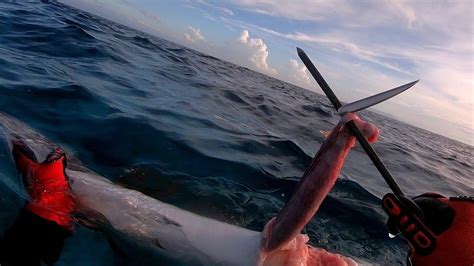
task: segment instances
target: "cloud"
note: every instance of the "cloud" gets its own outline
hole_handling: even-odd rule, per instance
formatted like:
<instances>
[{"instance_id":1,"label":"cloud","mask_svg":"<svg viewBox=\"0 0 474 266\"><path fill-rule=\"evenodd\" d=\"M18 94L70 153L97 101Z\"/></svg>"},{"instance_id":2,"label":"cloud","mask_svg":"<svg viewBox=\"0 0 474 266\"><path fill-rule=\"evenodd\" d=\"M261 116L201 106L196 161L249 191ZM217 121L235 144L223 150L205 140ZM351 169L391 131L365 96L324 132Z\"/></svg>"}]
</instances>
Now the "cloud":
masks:
<instances>
[{"instance_id":1,"label":"cloud","mask_svg":"<svg viewBox=\"0 0 474 266\"><path fill-rule=\"evenodd\" d=\"M221 7L221 6L209 3L203 0L199 0L201 1L197 1L197 3L201 3L199 4L210 7L218 11L223 15L232 16L234 15L234 12L230 9L225 7Z\"/></svg>"},{"instance_id":2,"label":"cloud","mask_svg":"<svg viewBox=\"0 0 474 266\"><path fill-rule=\"evenodd\" d=\"M387 1L387 6L391 9L390 7L395 7L391 10L394 10L400 12L402 18L406 20L407 26L410 28L412 28L417 19L414 9L406 4L405 2L398 0L390 0L392 1Z\"/></svg>"},{"instance_id":3,"label":"cloud","mask_svg":"<svg viewBox=\"0 0 474 266\"><path fill-rule=\"evenodd\" d=\"M231 9L224 7L222 7L216 4L212 4L204 0L195 0L193 1L185 1L184 7L195 10L200 13L203 17L207 19L215 22L217 21L217 17L229 17L234 15L234 13Z\"/></svg>"},{"instance_id":4,"label":"cloud","mask_svg":"<svg viewBox=\"0 0 474 266\"><path fill-rule=\"evenodd\" d=\"M217 57L228 61L238 65L244 66L257 71L268 75L277 76L277 72L275 68L268 63L269 52L268 48L263 39L251 37L248 30L243 30L238 37L224 45L217 46L207 41L200 29L192 26L188 26L183 38L179 42L191 48Z\"/></svg>"},{"instance_id":5,"label":"cloud","mask_svg":"<svg viewBox=\"0 0 474 266\"><path fill-rule=\"evenodd\" d=\"M291 20L320 22L326 20L336 21L342 25L349 27L359 27L378 26L395 22L404 24L410 28L417 20L416 14L412 6L402 1L394 0L366 1L335 0L331 1L317 0L299 0L289 1L267 0L236 0L232 2L237 6L245 7L248 11L275 17L283 17Z\"/></svg>"},{"instance_id":6,"label":"cloud","mask_svg":"<svg viewBox=\"0 0 474 266\"><path fill-rule=\"evenodd\" d=\"M225 14L231 16L235 15L234 14L233 11L227 8L221 8L221 11Z\"/></svg>"},{"instance_id":7,"label":"cloud","mask_svg":"<svg viewBox=\"0 0 474 266\"><path fill-rule=\"evenodd\" d=\"M188 30L185 34L184 32L185 38L186 40L191 43L205 42L206 40L201 33L201 30L193 27L192 26L188 26Z\"/></svg>"},{"instance_id":8,"label":"cloud","mask_svg":"<svg viewBox=\"0 0 474 266\"><path fill-rule=\"evenodd\" d=\"M355 43L346 37L335 34L331 34L311 35L299 32L293 33L282 33L265 28L256 26L256 28L268 33L297 42L313 43L326 46L334 51L343 51L359 59L367 61L392 70L407 74L408 72L394 64L389 63L387 60L384 60L384 54L373 50L362 48L362 46Z\"/></svg>"},{"instance_id":9,"label":"cloud","mask_svg":"<svg viewBox=\"0 0 474 266\"><path fill-rule=\"evenodd\" d=\"M316 85L313 81L308 71L304 65L303 63L299 63L298 61L294 59L290 59L289 63L284 67L286 68L278 73L280 73L279 78L281 79L302 87L306 88L315 89L314 85Z\"/></svg>"},{"instance_id":10,"label":"cloud","mask_svg":"<svg viewBox=\"0 0 474 266\"><path fill-rule=\"evenodd\" d=\"M272 16L290 18L288 19L302 20L319 21L328 15L332 15L338 12L341 13L346 13L347 11L341 3L345 1L318 1L310 0L288 1L264 0L236 0L233 4L245 7L250 11Z\"/></svg>"},{"instance_id":11,"label":"cloud","mask_svg":"<svg viewBox=\"0 0 474 266\"><path fill-rule=\"evenodd\" d=\"M248 30L241 31L240 35L233 40L222 46L217 46L212 44L207 41L200 29L189 25L183 36L184 36L182 43L189 47L197 50L223 59L238 65L244 66L257 71L268 75L277 76L278 74L276 69L268 63L269 52L268 48L263 39L251 37Z\"/></svg>"},{"instance_id":12,"label":"cloud","mask_svg":"<svg viewBox=\"0 0 474 266\"><path fill-rule=\"evenodd\" d=\"M270 66L268 62L269 51L267 46L261 38L251 38L248 30L243 30L240 35L238 39L230 43L229 47L225 47L225 51L222 51L222 58L226 59L230 61L273 76L277 75L276 69Z\"/></svg>"}]
</instances>

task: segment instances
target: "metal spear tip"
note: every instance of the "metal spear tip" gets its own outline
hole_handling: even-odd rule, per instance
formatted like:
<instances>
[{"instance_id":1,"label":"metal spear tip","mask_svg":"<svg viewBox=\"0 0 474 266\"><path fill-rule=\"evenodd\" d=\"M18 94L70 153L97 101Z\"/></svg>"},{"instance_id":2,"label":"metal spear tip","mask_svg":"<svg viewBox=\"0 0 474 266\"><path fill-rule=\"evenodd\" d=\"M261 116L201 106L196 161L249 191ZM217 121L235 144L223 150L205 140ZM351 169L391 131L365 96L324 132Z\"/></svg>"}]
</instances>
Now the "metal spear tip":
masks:
<instances>
[{"instance_id":1,"label":"metal spear tip","mask_svg":"<svg viewBox=\"0 0 474 266\"><path fill-rule=\"evenodd\" d=\"M305 54L305 52L303 51L304 50L298 47L296 48L297 50L297 52L300 57L302 54Z\"/></svg>"},{"instance_id":2,"label":"metal spear tip","mask_svg":"<svg viewBox=\"0 0 474 266\"><path fill-rule=\"evenodd\" d=\"M385 101L407 90L416 84L419 80L414 81L398 87L394 88L366 98L344 105L337 110L340 115L351 112L356 112L370 107L377 104Z\"/></svg>"}]
</instances>

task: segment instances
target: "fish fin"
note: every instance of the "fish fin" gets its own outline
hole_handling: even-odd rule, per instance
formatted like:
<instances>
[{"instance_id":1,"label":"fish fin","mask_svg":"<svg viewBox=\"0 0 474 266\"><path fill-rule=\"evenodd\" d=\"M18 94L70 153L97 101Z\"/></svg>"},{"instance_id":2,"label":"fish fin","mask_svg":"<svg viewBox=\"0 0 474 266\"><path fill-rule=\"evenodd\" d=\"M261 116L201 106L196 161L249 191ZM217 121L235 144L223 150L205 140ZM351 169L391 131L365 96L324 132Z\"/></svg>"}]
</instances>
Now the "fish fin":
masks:
<instances>
[{"instance_id":1,"label":"fish fin","mask_svg":"<svg viewBox=\"0 0 474 266\"><path fill-rule=\"evenodd\" d=\"M74 214L75 221L84 226L92 229L97 230L105 228L111 228L112 226L111 224L105 216L101 213L91 209L80 207L82 208L75 213Z\"/></svg>"}]
</instances>

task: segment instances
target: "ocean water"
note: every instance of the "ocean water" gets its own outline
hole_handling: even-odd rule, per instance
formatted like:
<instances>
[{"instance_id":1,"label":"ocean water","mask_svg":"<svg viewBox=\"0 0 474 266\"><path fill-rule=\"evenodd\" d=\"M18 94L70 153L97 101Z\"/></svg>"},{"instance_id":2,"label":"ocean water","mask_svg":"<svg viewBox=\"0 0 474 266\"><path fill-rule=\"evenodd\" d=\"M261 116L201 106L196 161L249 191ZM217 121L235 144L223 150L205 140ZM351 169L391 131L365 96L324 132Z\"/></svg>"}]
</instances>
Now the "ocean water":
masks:
<instances>
[{"instance_id":1,"label":"ocean water","mask_svg":"<svg viewBox=\"0 0 474 266\"><path fill-rule=\"evenodd\" d=\"M68 148L90 168L113 181L184 209L225 222L260 231L268 220L277 215L324 139L321 131L330 130L340 119L325 97L258 73L58 3L0 3L0 110L27 124L57 144ZM390 239L385 227L386 217L380 206L380 199L389 189L363 151L358 146L349 156L340 178L316 216L305 229L313 245L369 262L384 264L404 264L407 248L399 238ZM433 191L449 196L474 194L473 167L473 147L369 111L364 111L359 114L381 128L381 137L375 148L408 196ZM160 264L160 259L132 245L125 248L117 244L118 240L101 232L78 226L76 233L67 240L57 265L137 265ZM0 236L4 232L24 203L24 192L3 139L0 140Z\"/></svg>"}]
</instances>

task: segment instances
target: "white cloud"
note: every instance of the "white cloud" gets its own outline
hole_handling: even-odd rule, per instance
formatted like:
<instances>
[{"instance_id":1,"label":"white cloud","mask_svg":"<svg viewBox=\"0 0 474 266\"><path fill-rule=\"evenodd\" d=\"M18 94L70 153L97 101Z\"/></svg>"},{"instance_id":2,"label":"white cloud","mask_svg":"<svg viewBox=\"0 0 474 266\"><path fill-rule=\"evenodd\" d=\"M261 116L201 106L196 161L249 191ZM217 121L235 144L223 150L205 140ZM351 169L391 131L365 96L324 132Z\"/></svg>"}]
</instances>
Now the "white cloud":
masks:
<instances>
[{"instance_id":1,"label":"white cloud","mask_svg":"<svg viewBox=\"0 0 474 266\"><path fill-rule=\"evenodd\" d=\"M188 30L185 34L184 32L185 38L186 40L191 43L205 42L206 41L202 34L201 33L200 29L195 28L191 26L188 26Z\"/></svg>"},{"instance_id":2,"label":"white cloud","mask_svg":"<svg viewBox=\"0 0 474 266\"><path fill-rule=\"evenodd\" d=\"M268 0L234 0L234 4L245 8L249 11L271 16L287 18L293 20L310 21L314 21L318 22L326 20L330 20L337 21L348 27L358 27L379 26L395 22L404 24L410 28L417 20L416 14L412 6L403 1L395 0L382 0L362 1L340 0L327 1L323 0L298 0L290 1Z\"/></svg>"},{"instance_id":3,"label":"white cloud","mask_svg":"<svg viewBox=\"0 0 474 266\"><path fill-rule=\"evenodd\" d=\"M235 63L248 67L267 74L275 76L277 73L276 69L270 66L268 62L269 51L267 46L261 38L254 38L250 37L248 30L243 30L237 40L230 43L229 47L225 47L225 49L222 53L223 58Z\"/></svg>"},{"instance_id":4,"label":"white cloud","mask_svg":"<svg viewBox=\"0 0 474 266\"><path fill-rule=\"evenodd\" d=\"M192 26L188 26L187 31L183 34L184 38L182 43L192 48L209 54L239 65L244 66L265 74L277 77L278 75L277 70L269 64L268 60L269 56L269 50L263 39L251 37L248 30L243 30L238 37L223 46L217 46L207 41L200 29L196 28Z\"/></svg>"},{"instance_id":5,"label":"white cloud","mask_svg":"<svg viewBox=\"0 0 474 266\"><path fill-rule=\"evenodd\" d=\"M281 37L298 42L314 43L326 46L334 51L343 51L350 54L355 57L372 63L377 64L388 69L394 70L403 73L407 74L406 70L403 69L395 65L383 60L384 55L383 53L379 53L375 50L361 48L362 46L355 43L346 37L335 34L331 34L311 35L303 33L298 32L294 33L281 33L276 31L261 27L256 26L256 28L265 32L272 34L276 36Z\"/></svg>"},{"instance_id":6,"label":"white cloud","mask_svg":"<svg viewBox=\"0 0 474 266\"><path fill-rule=\"evenodd\" d=\"M196 0L192 1L186 1L184 5L183 6L187 8L195 10L200 13L205 18L214 22L217 22L217 17L229 17L234 15L234 13L231 9L224 7L222 7L216 4L212 4L204 0Z\"/></svg>"},{"instance_id":7,"label":"white cloud","mask_svg":"<svg viewBox=\"0 0 474 266\"><path fill-rule=\"evenodd\" d=\"M402 19L405 19L408 27L412 28L417 19L414 9L407 5L407 2L405 2L398 0L388 0L387 3L388 8L391 9L391 7L395 7L391 10L395 10L395 12L400 12Z\"/></svg>"},{"instance_id":8,"label":"white cloud","mask_svg":"<svg viewBox=\"0 0 474 266\"><path fill-rule=\"evenodd\" d=\"M262 73L273 76L277 76L278 74L276 69L270 65L268 61L269 55L269 50L263 39L251 37L248 30L243 30L238 37L224 45L215 45L207 41L200 29L192 26L188 26L187 31L183 34L184 38L178 42L189 47L197 50L223 59L238 65L244 66Z\"/></svg>"},{"instance_id":9,"label":"white cloud","mask_svg":"<svg viewBox=\"0 0 474 266\"><path fill-rule=\"evenodd\" d=\"M229 16L233 16L234 14L234 13L231 9L224 7L222 7L218 5L209 3L209 2L203 0L199 0L194 2L205 6L206 6L210 7L218 11L223 15Z\"/></svg>"},{"instance_id":10,"label":"white cloud","mask_svg":"<svg viewBox=\"0 0 474 266\"><path fill-rule=\"evenodd\" d=\"M232 16L234 15L233 11L227 8L221 8L222 12L227 15Z\"/></svg>"},{"instance_id":11,"label":"white cloud","mask_svg":"<svg viewBox=\"0 0 474 266\"><path fill-rule=\"evenodd\" d=\"M248 8L248 10L263 14L299 20L305 20L318 21L322 19L327 15L332 15L338 13L344 14L348 11L342 1L338 0L332 1L305 0L291 1L263 0L235 0L234 4Z\"/></svg>"},{"instance_id":12,"label":"white cloud","mask_svg":"<svg viewBox=\"0 0 474 266\"><path fill-rule=\"evenodd\" d=\"M306 88L314 89L316 84L312 79L308 71L303 63L299 63L296 59L290 59L289 64L285 67L284 71L280 71L279 78L299 86Z\"/></svg>"}]
</instances>

